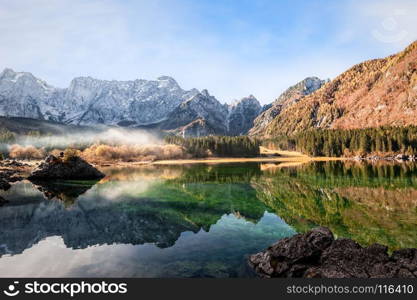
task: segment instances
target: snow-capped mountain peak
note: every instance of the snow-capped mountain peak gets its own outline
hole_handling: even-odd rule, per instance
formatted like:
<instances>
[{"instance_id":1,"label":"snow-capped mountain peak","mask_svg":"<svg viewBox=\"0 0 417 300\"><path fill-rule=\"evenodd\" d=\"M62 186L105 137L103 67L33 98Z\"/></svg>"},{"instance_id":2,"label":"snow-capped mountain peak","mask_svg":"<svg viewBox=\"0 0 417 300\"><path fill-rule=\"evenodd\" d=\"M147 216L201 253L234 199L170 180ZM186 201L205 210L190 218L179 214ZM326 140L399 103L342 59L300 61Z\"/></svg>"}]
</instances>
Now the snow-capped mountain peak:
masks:
<instances>
[{"instance_id":1,"label":"snow-capped mountain peak","mask_svg":"<svg viewBox=\"0 0 417 300\"><path fill-rule=\"evenodd\" d=\"M32 84L30 83L36 84L45 89L53 89L53 87L42 80L37 78L30 73L28 72L16 72L12 69L8 68L5 68L0 74L0 79L4 84L4 82L8 82L12 84L16 84L18 82L21 84Z\"/></svg>"},{"instance_id":2,"label":"snow-capped mountain peak","mask_svg":"<svg viewBox=\"0 0 417 300\"><path fill-rule=\"evenodd\" d=\"M253 121L259 114L262 108L259 102L252 94L247 97L245 97L239 100L235 100L228 108L229 111L228 116L228 120L227 124L229 133L233 135L242 135L247 133L249 129L253 126Z\"/></svg>"},{"instance_id":3,"label":"snow-capped mountain peak","mask_svg":"<svg viewBox=\"0 0 417 300\"><path fill-rule=\"evenodd\" d=\"M143 80L139 79L131 81L101 80L90 77L77 77L72 80L68 88L54 88L43 81L26 72L16 72L11 69L5 69L0 75L0 115L25 117L51 120L75 124L86 124L90 125L99 124L115 125L121 123L135 125L154 123L164 119L176 107L185 100L190 98L199 92L195 89L188 91L183 90L173 78L164 75L155 80Z\"/></svg>"},{"instance_id":4,"label":"snow-capped mountain peak","mask_svg":"<svg viewBox=\"0 0 417 300\"><path fill-rule=\"evenodd\" d=\"M179 86L176 80L173 78L169 76L161 76L156 79L160 82L161 87L162 86L177 87L179 88Z\"/></svg>"},{"instance_id":5,"label":"snow-capped mountain peak","mask_svg":"<svg viewBox=\"0 0 417 300\"><path fill-rule=\"evenodd\" d=\"M146 80L140 79L124 81L96 79L88 76L77 77L72 80L67 88L56 88L37 78L30 73L22 72L16 72L11 69L5 69L0 75L0 115L22 117L56 121L69 124L84 125L95 125L99 124L153 128L174 132L184 135L193 135L224 134L237 135L246 134L253 124L253 119L261 112L261 107L257 99L252 94L230 105L221 103L205 89L200 92L196 89L183 90L173 77L161 76L154 80Z\"/></svg>"}]
</instances>

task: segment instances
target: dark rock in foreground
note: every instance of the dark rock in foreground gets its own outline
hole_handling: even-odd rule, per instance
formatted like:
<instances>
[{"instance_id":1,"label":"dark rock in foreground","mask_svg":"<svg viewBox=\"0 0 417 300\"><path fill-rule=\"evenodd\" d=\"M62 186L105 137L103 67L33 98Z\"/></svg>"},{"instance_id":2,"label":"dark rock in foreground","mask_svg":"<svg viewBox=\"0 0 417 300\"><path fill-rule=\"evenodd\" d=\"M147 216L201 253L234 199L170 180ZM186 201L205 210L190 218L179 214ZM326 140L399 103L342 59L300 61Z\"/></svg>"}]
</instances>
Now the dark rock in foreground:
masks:
<instances>
[{"instance_id":1,"label":"dark rock in foreground","mask_svg":"<svg viewBox=\"0 0 417 300\"><path fill-rule=\"evenodd\" d=\"M99 179L103 178L105 175L84 160L77 156L72 157L66 160L49 155L44 162L39 165L30 175L27 179L34 180L38 180L61 179L66 180Z\"/></svg>"},{"instance_id":2,"label":"dark rock in foreground","mask_svg":"<svg viewBox=\"0 0 417 300\"><path fill-rule=\"evenodd\" d=\"M352 240L343 238L335 240L331 231L324 227L318 227L304 234L299 234L289 238L282 239L264 251L250 256L249 263L260 277L294 277L319 278L417 278L417 248L396 250L390 257L387 252L387 247L377 244L364 248Z\"/></svg>"}]
</instances>

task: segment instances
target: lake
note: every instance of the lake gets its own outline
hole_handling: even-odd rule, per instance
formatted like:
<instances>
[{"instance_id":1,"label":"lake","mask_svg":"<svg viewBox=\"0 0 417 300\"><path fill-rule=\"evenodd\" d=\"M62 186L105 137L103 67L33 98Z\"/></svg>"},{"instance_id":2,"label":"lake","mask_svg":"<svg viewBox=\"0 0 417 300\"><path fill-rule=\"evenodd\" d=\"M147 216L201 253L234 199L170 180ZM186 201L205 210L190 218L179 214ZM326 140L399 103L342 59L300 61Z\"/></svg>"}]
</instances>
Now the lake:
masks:
<instances>
[{"instance_id":1,"label":"lake","mask_svg":"<svg viewBox=\"0 0 417 300\"><path fill-rule=\"evenodd\" d=\"M198 164L192 165L153 165L131 168L108 167L103 169L107 176L102 181L21 182L14 184L10 190L0 193L9 202L0 207L0 276L5 277L251 277L255 276L246 263L248 255L258 252L280 239L304 232L319 225L329 227L337 237L348 237L365 246L374 243L386 244L390 250L417 246L417 165L409 163L397 164L371 164L338 161L334 162L316 162L298 166L275 163Z\"/></svg>"}]
</instances>

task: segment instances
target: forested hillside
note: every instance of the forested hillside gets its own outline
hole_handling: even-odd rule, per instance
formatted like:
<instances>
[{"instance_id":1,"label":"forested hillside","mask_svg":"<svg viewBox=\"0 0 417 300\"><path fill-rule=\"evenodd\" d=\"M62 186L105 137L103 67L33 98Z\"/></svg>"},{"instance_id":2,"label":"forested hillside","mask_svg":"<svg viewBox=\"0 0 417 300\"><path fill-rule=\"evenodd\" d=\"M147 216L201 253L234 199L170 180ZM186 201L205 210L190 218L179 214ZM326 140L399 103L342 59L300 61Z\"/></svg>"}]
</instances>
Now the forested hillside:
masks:
<instances>
[{"instance_id":1,"label":"forested hillside","mask_svg":"<svg viewBox=\"0 0 417 300\"><path fill-rule=\"evenodd\" d=\"M344 130L338 129L314 129L299 133L292 136L281 136L271 139L262 141L264 145L275 147L285 150L292 150L299 151L312 156L326 156L331 157L348 156L358 156L372 154L378 155L395 154L400 154L413 155L417 154L417 126L407 126L405 127L386 127Z\"/></svg>"},{"instance_id":2,"label":"forested hillside","mask_svg":"<svg viewBox=\"0 0 417 300\"><path fill-rule=\"evenodd\" d=\"M264 132L262 136L275 137L282 135L290 135L314 128L355 129L370 127L417 125L417 63L417 42L414 42L403 51L383 59L376 59L363 62L354 66L331 81L315 92L302 98L301 100L285 109L274 119Z\"/></svg>"}]
</instances>

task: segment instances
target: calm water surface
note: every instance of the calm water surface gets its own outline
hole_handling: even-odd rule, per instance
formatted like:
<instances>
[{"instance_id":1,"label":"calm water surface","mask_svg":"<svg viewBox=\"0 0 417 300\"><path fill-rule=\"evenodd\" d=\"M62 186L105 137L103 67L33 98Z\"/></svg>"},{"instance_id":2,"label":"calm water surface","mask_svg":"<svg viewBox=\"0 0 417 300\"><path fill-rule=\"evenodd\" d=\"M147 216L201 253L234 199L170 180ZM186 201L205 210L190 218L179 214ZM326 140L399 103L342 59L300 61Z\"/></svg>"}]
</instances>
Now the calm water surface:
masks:
<instances>
[{"instance_id":1,"label":"calm water surface","mask_svg":"<svg viewBox=\"0 0 417 300\"><path fill-rule=\"evenodd\" d=\"M293 167L277 164L244 163L236 164L165 166L146 166L138 168L109 168L103 170L108 176L99 182L85 181L43 182L33 183L26 181L14 184L9 191L0 193L9 203L0 207L0 276L21 277L87 276L106 277L254 277L246 263L248 255L261 250L278 240L307 230L318 225L328 226L339 237L350 237L364 245L381 243L389 246L390 250L406 247L417 247L417 164L373 165L337 162L322 162Z\"/></svg>"}]
</instances>

